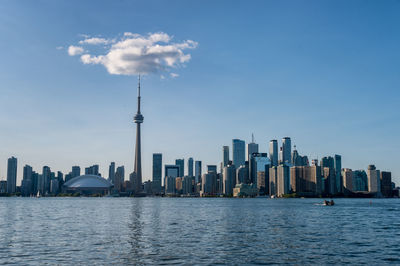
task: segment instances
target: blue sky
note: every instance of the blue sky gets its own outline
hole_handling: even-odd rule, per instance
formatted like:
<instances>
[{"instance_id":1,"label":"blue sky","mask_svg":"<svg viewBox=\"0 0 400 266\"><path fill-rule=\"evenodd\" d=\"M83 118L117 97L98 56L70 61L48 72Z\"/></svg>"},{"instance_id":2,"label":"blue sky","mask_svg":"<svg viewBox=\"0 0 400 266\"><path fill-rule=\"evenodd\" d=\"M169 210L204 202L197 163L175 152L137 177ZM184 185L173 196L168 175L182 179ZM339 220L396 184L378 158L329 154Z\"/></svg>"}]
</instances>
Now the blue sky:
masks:
<instances>
[{"instance_id":1,"label":"blue sky","mask_svg":"<svg viewBox=\"0 0 400 266\"><path fill-rule=\"evenodd\" d=\"M190 60L167 71L146 75L142 81L143 145L144 180L151 178L151 157L154 152L163 152L163 163L173 163L175 159L192 157L206 164L219 164L222 157L222 145L231 145L232 137L249 141L253 132L262 152L266 151L269 140L290 136L301 154L318 159L326 155L341 154L343 167L365 170L368 164L374 163L378 169L391 171L395 181L399 182L400 168L398 161L400 122L399 102L400 68L400 1L102 1L16 1L2 0L0 4L0 93L0 177L6 177L6 159L14 154L19 160L18 177L22 176L22 165L29 164L40 172L43 165L49 165L53 171L69 172L72 165L87 166L98 163L103 176L108 176L108 164L113 160L118 165L124 165L129 173L133 168L135 126L132 120L136 106L136 76L111 75L103 65L82 64L78 56L69 56L67 50L70 45L76 45L84 38L82 34L109 39L120 38L125 31L144 35L163 32L173 37L170 43L182 43L189 39L197 42L197 47L183 52L192 56ZM167 75L171 72L180 74L176 79Z\"/></svg>"}]
</instances>

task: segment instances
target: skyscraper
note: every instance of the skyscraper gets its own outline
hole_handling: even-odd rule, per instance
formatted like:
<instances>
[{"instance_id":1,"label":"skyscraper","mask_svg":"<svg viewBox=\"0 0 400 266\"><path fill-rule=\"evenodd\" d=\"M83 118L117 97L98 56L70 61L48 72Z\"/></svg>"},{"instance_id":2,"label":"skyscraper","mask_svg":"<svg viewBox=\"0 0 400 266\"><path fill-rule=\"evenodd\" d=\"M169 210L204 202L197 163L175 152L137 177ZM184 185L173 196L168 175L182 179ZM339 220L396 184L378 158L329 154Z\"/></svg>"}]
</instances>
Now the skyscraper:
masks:
<instances>
[{"instance_id":1,"label":"skyscraper","mask_svg":"<svg viewBox=\"0 0 400 266\"><path fill-rule=\"evenodd\" d=\"M81 175L81 170L79 166L72 166L72 170L71 175L72 178L77 177Z\"/></svg>"},{"instance_id":2,"label":"skyscraper","mask_svg":"<svg viewBox=\"0 0 400 266\"><path fill-rule=\"evenodd\" d=\"M183 177L184 175L184 159L176 159L175 162L176 165L179 166L179 171L178 175L179 177Z\"/></svg>"},{"instance_id":3,"label":"skyscraper","mask_svg":"<svg viewBox=\"0 0 400 266\"><path fill-rule=\"evenodd\" d=\"M271 140L270 143L269 149L271 165L273 166L277 166L278 164L278 145L277 140Z\"/></svg>"},{"instance_id":4,"label":"skyscraper","mask_svg":"<svg viewBox=\"0 0 400 266\"><path fill-rule=\"evenodd\" d=\"M109 168L108 180L112 183L114 184L115 176L115 162L111 162Z\"/></svg>"},{"instance_id":5,"label":"skyscraper","mask_svg":"<svg viewBox=\"0 0 400 266\"><path fill-rule=\"evenodd\" d=\"M125 178L125 173L124 166L118 166L116 170L114 180L114 189L118 191L120 191Z\"/></svg>"},{"instance_id":6,"label":"skyscraper","mask_svg":"<svg viewBox=\"0 0 400 266\"><path fill-rule=\"evenodd\" d=\"M161 193L161 186L162 180L161 182L162 176L162 154L160 153L154 153L153 156L152 178L152 189L153 193L157 194Z\"/></svg>"},{"instance_id":7,"label":"skyscraper","mask_svg":"<svg viewBox=\"0 0 400 266\"><path fill-rule=\"evenodd\" d=\"M233 150L233 166L234 164L236 168L238 168L242 165L244 165L245 159L245 142L242 140L238 139L234 139L232 140L233 146L232 144Z\"/></svg>"},{"instance_id":8,"label":"skyscraper","mask_svg":"<svg viewBox=\"0 0 400 266\"><path fill-rule=\"evenodd\" d=\"M194 176L193 173L193 159L191 156L188 160L188 176L192 177Z\"/></svg>"},{"instance_id":9,"label":"skyscraper","mask_svg":"<svg viewBox=\"0 0 400 266\"><path fill-rule=\"evenodd\" d=\"M277 167L277 195L280 196L285 195L283 194L288 194L290 190L290 171L289 166L285 165L286 164L282 164Z\"/></svg>"},{"instance_id":10,"label":"skyscraper","mask_svg":"<svg viewBox=\"0 0 400 266\"><path fill-rule=\"evenodd\" d=\"M32 192L32 184L33 186L32 177L32 167L28 165L25 165L23 169L23 179L21 185L21 189L22 195L27 196L29 196Z\"/></svg>"},{"instance_id":11,"label":"skyscraper","mask_svg":"<svg viewBox=\"0 0 400 266\"><path fill-rule=\"evenodd\" d=\"M229 146L223 146L223 164L222 166L224 167L228 165L229 161Z\"/></svg>"},{"instance_id":12,"label":"skyscraper","mask_svg":"<svg viewBox=\"0 0 400 266\"><path fill-rule=\"evenodd\" d=\"M134 185L133 189L134 193L139 193L141 192L142 184L142 177L141 156L141 131L140 126L144 119L143 115L141 114L140 107L140 102L141 98L140 93L140 76L139 74L138 83L138 96L137 109L137 113L134 117L134 123L136 123L136 140L135 151L135 155L134 174L135 172L134 181Z\"/></svg>"},{"instance_id":13,"label":"skyscraper","mask_svg":"<svg viewBox=\"0 0 400 266\"><path fill-rule=\"evenodd\" d=\"M337 193L342 193L343 191L343 182L341 174L341 167L342 169L341 162L341 156L339 155L335 155L334 157L334 161L335 173L336 181L335 179Z\"/></svg>"},{"instance_id":14,"label":"skyscraper","mask_svg":"<svg viewBox=\"0 0 400 266\"><path fill-rule=\"evenodd\" d=\"M291 162L291 139L288 137L284 137L282 140L282 162L288 164Z\"/></svg>"},{"instance_id":15,"label":"skyscraper","mask_svg":"<svg viewBox=\"0 0 400 266\"><path fill-rule=\"evenodd\" d=\"M200 161L195 161L195 184L200 183L202 178L202 162Z\"/></svg>"},{"instance_id":16,"label":"skyscraper","mask_svg":"<svg viewBox=\"0 0 400 266\"><path fill-rule=\"evenodd\" d=\"M250 161L251 155L254 153L258 153L259 149L259 145L254 142L254 136L252 133L252 142L247 144L247 161Z\"/></svg>"},{"instance_id":17,"label":"skyscraper","mask_svg":"<svg viewBox=\"0 0 400 266\"><path fill-rule=\"evenodd\" d=\"M380 178L380 171L376 169L375 165L369 165L368 168L367 172L368 182L368 191L371 193L376 193L380 194L381 193Z\"/></svg>"},{"instance_id":18,"label":"skyscraper","mask_svg":"<svg viewBox=\"0 0 400 266\"><path fill-rule=\"evenodd\" d=\"M217 166L215 165L207 165L207 171L208 173L213 172L217 173Z\"/></svg>"},{"instance_id":19,"label":"skyscraper","mask_svg":"<svg viewBox=\"0 0 400 266\"><path fill-rule=\"evenodd\" d=\"M223 193L226 195L232 195L233 193L233 188L235 187L236 183L236 170L234 165L230 165L230 164L223 168Z\"/></svg>"},{"instance_id":20,"label":"skyscraper","mask_svg":"<svg viewBox=\"0 0 400 266\"><path fill-rule=\"evenodd\" d=\"M43 181L42 194L45 194L50 192L51 173L51 171L50 167L46 166L44 166L42 172Z\"/></svg>"},{"instance_id":21,"label":"skyscraper","mask_svg":"<svg viewBox=\"0 0 400 266\"><path fill-rule=\"evenodd\" d=\"M16 192L16 188L17 170L17 159L18 158L12 157L8 159L7 172L7 192L10 193L14 193Z\"/></svg>"}]
</instances>

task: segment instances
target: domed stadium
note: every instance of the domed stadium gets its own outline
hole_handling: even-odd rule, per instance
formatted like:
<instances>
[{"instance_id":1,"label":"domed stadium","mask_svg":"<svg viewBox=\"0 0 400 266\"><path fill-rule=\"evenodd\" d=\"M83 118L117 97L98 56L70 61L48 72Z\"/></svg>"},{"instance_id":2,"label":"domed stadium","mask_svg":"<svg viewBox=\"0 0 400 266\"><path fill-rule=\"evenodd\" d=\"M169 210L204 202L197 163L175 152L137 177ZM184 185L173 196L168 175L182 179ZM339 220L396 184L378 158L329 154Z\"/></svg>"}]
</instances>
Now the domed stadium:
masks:
<instances>
[{"instance_id":1,"label":"domed stadium","mask_svg":"<svg viewBox=\"0 0 400 266\"><path fill-rule=\"evenodd\" d=\"M99 176L93 175L81 175L70 180L63 185L64 192L69 193L74 193L78 192L82 194L88 195L93 194L108 194L110 190L113 186L110 182L103 178Z\"/></svg>"}]
</instances>

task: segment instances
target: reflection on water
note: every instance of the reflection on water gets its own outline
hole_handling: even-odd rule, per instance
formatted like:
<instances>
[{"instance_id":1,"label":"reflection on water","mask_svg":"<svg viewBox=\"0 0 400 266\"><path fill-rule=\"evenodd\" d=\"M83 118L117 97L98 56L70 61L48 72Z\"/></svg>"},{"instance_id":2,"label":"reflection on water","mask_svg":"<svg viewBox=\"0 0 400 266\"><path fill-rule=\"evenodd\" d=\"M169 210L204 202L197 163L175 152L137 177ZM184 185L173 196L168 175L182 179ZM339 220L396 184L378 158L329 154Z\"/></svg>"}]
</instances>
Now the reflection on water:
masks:
<instances>
[{"instance_id":1,"label":"reflection on water","mask_svg":"<svg viewBox=\"0 0 400 266\"><path fill-rule=\"evenodd\" d=\"M333 207L318 206L320 199L228 199L210 198L204 199L174 198L0 198L0 263L27 264L155 264L257 264L274 263L307 264L353 263L382 264L390 263L399 264L400 208L400 199L373 199L370 205L370 199L338 199Z\"/></svg>"}]
</instances>

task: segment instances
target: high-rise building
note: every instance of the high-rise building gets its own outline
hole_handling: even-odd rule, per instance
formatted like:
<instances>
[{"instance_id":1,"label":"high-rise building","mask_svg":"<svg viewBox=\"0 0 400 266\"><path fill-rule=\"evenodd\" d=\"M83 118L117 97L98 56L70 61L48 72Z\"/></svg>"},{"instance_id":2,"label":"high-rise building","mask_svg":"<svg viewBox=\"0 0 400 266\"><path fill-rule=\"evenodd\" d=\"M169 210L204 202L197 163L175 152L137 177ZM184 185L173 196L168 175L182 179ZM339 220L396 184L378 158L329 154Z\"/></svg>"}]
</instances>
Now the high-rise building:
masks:
<instances>
[{"instance_id":1,"label":"high-rise building","mask_svg":"<svg viewBox=\"0 0 400 266\"><path fill-rule=\"evenodd\" d=\"M335 168L325 167L323 168L324 192L330 195L335 195L337 192L336 181Z\"/></svg>"},{"instance_id":2,"label":"high-rise building","mask_svg":"<svg viewBox=\"0 0 400 266\"><path fill-rule=\"evenodd\" d=\"M17 158L13 157L12 157L8 159L7 172L7 193L14 193L16 192L16 188L17 170Z\"/></svg>"},{"instance_id":3,"label":"high-rise building","mask_svg":"<svg viewBox=\"0 0 400 266\"><path fill-rule=\"evenodd\" d=\"M179 171L178 175L179 177L183 177L184 175L184 159L176 159L175 162L176 165L179 166Z\"/></svg>"},{"instance_id":4,"label":"high-rise building","mask_svg":"<svg viewBox=\"0 0 400 266\"><path fill-rule=\"evenodd\" d=\"M226 195L232 195L233 193L233 188L235 187L236 183L236 170L234 165L228 164L223 170L223 193Z\"/></svg>"},{"instance_id":5,"label":"high-rise building","mask_svg":"<svg viewBox=\"0 0 400 266\"><path fill-rule=\"evenodd\" d=\"M282 140L282 163L290 164L291 162L291 141L290 137L284 137Z\"/></svg>"},{"instance_id":6,"label":"high-rise building","mask_svg":"<svg viewBox=\"0 0 400 266\"><path fill-rule=\"evenodd\" d=\"M124 166L120 166L118 167L117 167L114 178L114 189L119 192L121 189L125 179L125 173Z\"/></svg>"},{"instance_id":7,"label":"high-rise building","mask_svg":"<svg viewBox=\"0 0 400 266\"><path fill-rule=\"evenodd\" d=\"M71 177L72 178L77 177L81 175L81 171L80 166L72 166Z\"/></svg>"},{"instance_id":8,"label":"high-rise building","mask_svg":"<svg viewBox=\"0 0 400 266\"><path fill-rule=\"evenodd\" d=\"M160 153L154 153L153 156L152 178L152 189L153 193L157 194L161 193L162 179L162 154Z\"/></svg>"},{"instance_id":9,"label":"high-rise building","mask_svg":"<svg viewBox=\"0 0 400 266\"><path fill-rule=\"evenodd\" d=\"M99 172L99 165L93 165L89 167L86 167L85 170L85 175L92 175L101 176L101 174Z\"/></svg>"},{"instance_id":10,"label":"high-rise building","mask_svg":"<svg viewBox=\"0 0 400 266\"><path fill-rule=\"evenodd\" d=\"M207 165L207 172L213 172L217 173L217 166L215 165Z\"/></svg>"},{"instance_id":11,"label":"high-rise building","mask_svg":"<svg viewBox=\"0 0 400 266\"><path fill-rule=\"evenodd\" d=\"M341 156L339 155L335 155L334 158L335 176L336 189L337 193L342 193L343 191L343 182L341 174L341 170L342 166L341 161Z\"/></svg>"},{"instance_id":12,"label":"high-rise building","mask_svg":"<svg viewBox=\"0 0 400 266\"><path fill-rule=\"evenodd\" d=\"M236 184L245 184L250 183L249 174L249 166L248 162L245 162L245 165L241 165L240 167L236 169Z\"/></svg>"},{"instance_id":13,"label":"high-rise building","mask_svg":"<svg viewBox=\"0 0 400 266\"><path fill-rule=\"evenodd\" d=\"M134 117L134 123L136 123L136 139L135 152L134 173L135 173L133 183L133 192L136 194L140 194L142 191L142 177L141 156L141 123L143 123L144 118L142 114L140 109L141 105L140 84L140 76L139 74L138 83L138 93L137 108L137 112L135 116Z\"/></svg>"},{"instance_id":14,"label":"high-rise building","mask_svg":"<svg viewBox=\"0 0 400 266\"><path fill-rule=\"evenodd\" d=\"M188 176L192 177L194 176L193 173L193 162L194 162L192 157L191 156L188 160Z\"/></svg>"},{"instance_id":15,"label":"high-rise building","mask_svg":"<svg viewBox=\"0 0 400 266\"><path fill-rule=\"evenodd\" d=\"M380 171L376 169L375 165L369 165L368 168L367 172L368 182L368 191L371 193L377 193L379 197L381 191L380 176Z\"/></svg>"},{"instance_id":16,"label":"high-rise building","mask_svg":"<svg viewBox=\"0 0 400 266\"><path fill-rule=\"evenodd\" d=\"M250 160L249 165L249 172L250 182L256 185L261 195L270 193L269 192L269 169L271 165L271 162L269 158L267 153L253 153Z\"/></svg>"},{"instance_id":17,"label":"high-rise building","mask_svg":"<svg viewBox=\"0 0 400 266\"><path fill-rule=\"evenodd\" d=\"M272 166L269 170L269 194L272 196L276 196L277 194L277 186L278 182L277 177L277 166Z\"/></svg>"},{"instance_id":18,"label":"high-rise building","mask_svg":"<svg viewBox=\"0 0 400 266\"><path fill-rule=\"evenodd\" d=\"M164 180L165 188L165 193L168 194L175 194L176 188L176 181L175 179L179 176L180 166L176 165L165 165L165 172L164 170L165 176L165 182Z\"/></svg>"},{"instance_id":19,"label":"high-rise building","mask_svg":"<svg viewBox=\"0 0 400 266\"><path fill-rule=\"evenodd\" d=\"M247 144L247 161L250 161L251 157L252 154L254 153L258 153L259 149L259 145L254 142L254 136L252 133L252 142Z\"/></svg>"},{"instance_id":20,"label":"high-rise building","mask_svg":"<svg viewBox=\"0 0 400 266\"><path fill-rule=\"evenodd\" d=\"M21 185L21 191L23 196L29 196L31 193L32 195L32 188L33 184L32 179L32 173L33 171L31 166L27 165L25 165L23 169L23 179Z\"/></svg>"},{"instance_id":21,"label":"high-rise building","mask_svg":"<svg viewBox=\"0 0 400 266\"><path fill-rule=\"evenodd\" d=\"M208 172L202 175L202 196L211 196L216 195L217 189L217 184L216 179L217 173L215 172Z\"/></svg>"},{"instance_id":22,"label":"high-rise building","mask_svg":"<svg viewBox=\"0 0 400 266\"><path fill-rule=\"evenodd\" d=\"M200 161L195 161L195 184L201 183L202 177L202 162Z\"/></svg>"},{"instance_id":23,"label":"high-rise building","mask_svg":"<svg viewBox=\"0 0 400 266\"><path fill-rule=\"evenodd\" d=\"M350 194L353 190L353 172L351 169L345 168L343 169L342 170L341 175L343 179L343 193L346 194Z\"/></svg>"},{"instance_id":24,"label":"high-rise building","mask_svg":"<svg viewBox=\"0 0 400 266\"><path fill-rule=\"evenodd\" d=\"M277 140L271 140L269 146L269 154L272 167L273 166L277 166L278 164L278 145Z\"/></svg>"},{"instance_id":25,"label":"high-rise building","mask_svg":"<svg viewBox=\"0 0 400 266\"><path fill-rule=\"evenodd\" d=\"M182 194L185 195L191 195L193 192L193 185L192 180L193 182L193 177L191 176L185 176L182 180Z\"/></svg>"},{"instance_id":26,"label":"high-rise building","mask_svg":"<svg viewBox=\"0 0 400 266\"><path fill-rule=\"evenodd\" d=\"M109 170L108 179L110 182L114 184L115 178L115 162L111 162L109 166Z\"/></svg>"},{"instance_id":27,"label":"high-rise building","mask_svg":"<svg viewBox=\"0 0 400 266\"><path fill-rule=\"evenodd\" d=\"M353 172L353 191L368 191L368 178L367 173L363 170L356 170L354 171Z\"/></svg>"},{"instance_id":28,"label":"high-rise building","mask_svg":"<svg viewBox=\"0 0 400 266\"><path fill-rule=\"evenodd\" d=\"M308 158L307 156L303 156L299 155L299 154L296 148L296 144L292 153L291 162L292 166L308 166L309 164Z\"/></svg>"},{"instance_id":29,"label":"high-rise building","mask_svg":"<svg viewBox=\"0 0 400 266\"><path fill-rule=\"evenodd\" d=\"M393 196L392 181L391 176L391 172L383 171L379 174L381 174L380 178L381 184L381 192L384 197L391 197Z\"/></svg>"},{"instance_id":30,"label":"high-rise building","mask_svg":"<svg viewBox=\"0 0 400 266\"><path fill-rule=\"evenodd\" d=\"M277 195L279 196L283 196L284 194L288 194L290 191L290 170L289 166L285 165L286 164L282 164L277 167Z\"/></svg>"},{"instance_id":31,"label":"high-rise building","mask_svg":"<svg viewBox=\"0 0 400 266\"><path fill-rule=\"evenodd\" d=\"M229 161L229 146L223 146L223 161L222 161L223 163L222 167L224 167L228 165Z\"/></svg>"},{"instance_id":32,"label":"high-rise building","mask_svg":"<svg viewBox=\"0 0 400 266\"><path fill-rule=\"evenodd\" d=\"M232 144L233 160L233 165L237 168L238 168L245 163L245 142L242 140L238 139L234 139L232 140L233 146Z\"/></svg>"},{"instance_id":33,"label":"high-rise building","mask_svg":"<svg viewBox=\"0 0 400 266\"><path fill-rule=\"evenodd\" d=\"M46 166L44 166L42 172L43 179L43 183L42 194L45 194L50 192L51 173L51 171L50 167Z\"/></svg>"}]
</instances>

